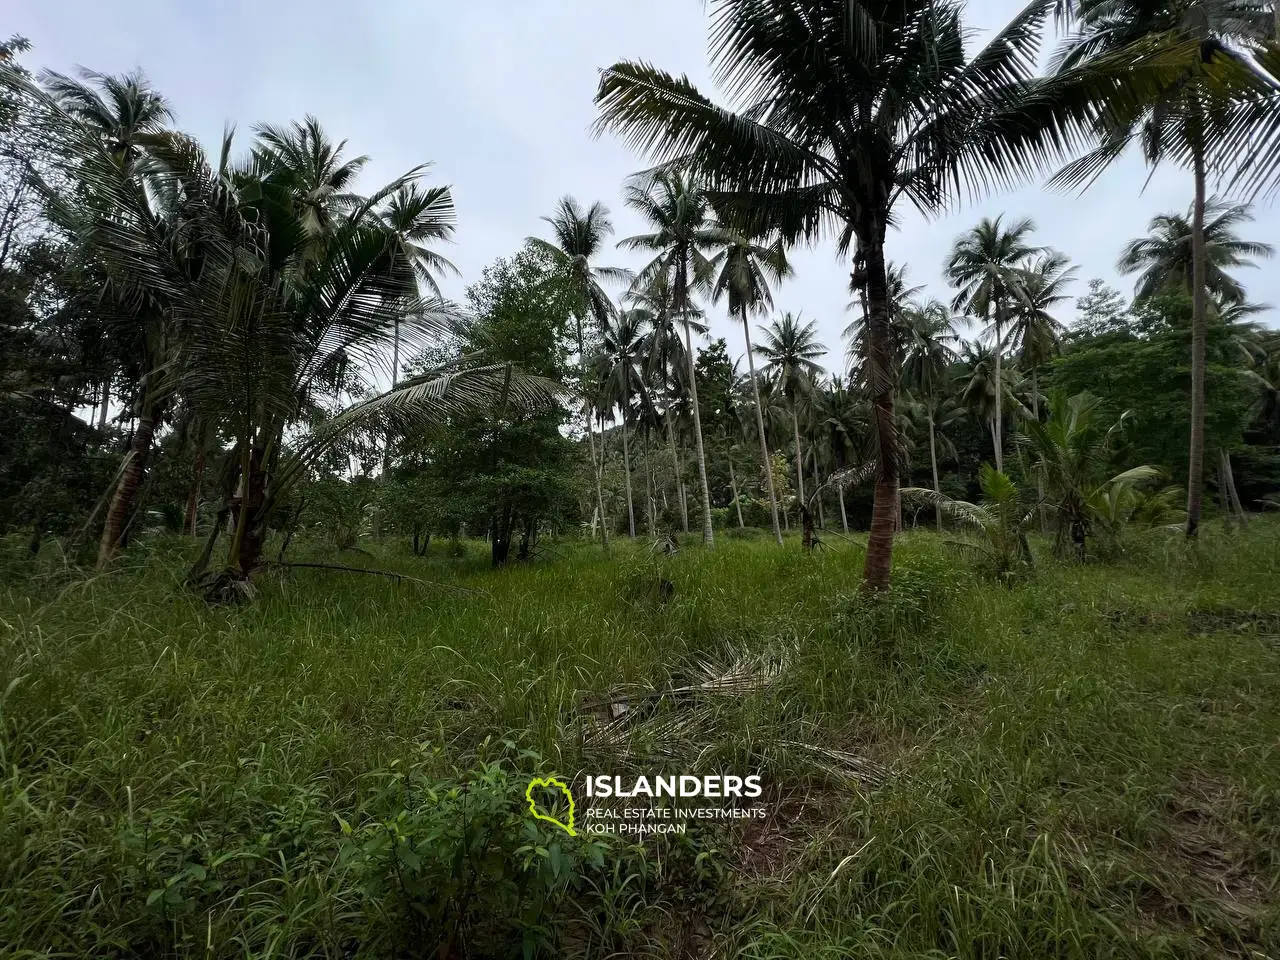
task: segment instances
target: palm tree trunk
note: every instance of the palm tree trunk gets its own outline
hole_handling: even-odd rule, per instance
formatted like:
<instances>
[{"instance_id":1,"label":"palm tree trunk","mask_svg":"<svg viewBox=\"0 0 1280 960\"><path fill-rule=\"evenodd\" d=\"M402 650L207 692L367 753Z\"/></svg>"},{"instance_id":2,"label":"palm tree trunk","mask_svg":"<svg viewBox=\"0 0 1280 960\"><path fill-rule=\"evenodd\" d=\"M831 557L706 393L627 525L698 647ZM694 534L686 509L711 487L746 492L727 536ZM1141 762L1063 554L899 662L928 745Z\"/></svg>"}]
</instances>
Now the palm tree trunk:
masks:
<instances>
[{"instance_id":1,"label":"palm tree trunk","mask_svg":"<svg viewBox=\"0 0 1280 960\"><path fill-rule=\"evenodd\" d=\"M1234 476L1229 453L1223 448L1221 454L1222 474L1230 508L1236 515L1242 528L1248 527L1248 518L1244 509L1234 482Z\"/></svg>"},{"instance_id":2,"label":"palm tree trunk","mask_svg":"<svg viewBox=\"0 0 1280 960\"><path fill-rule=\"evenodd\" d=\"M655 506L652 462L649 445L649 426L646 421L642 434L646 484L647 520L648 534L651 538L655 536Z\"/></svg>"},{"instance_id":3,"label":"palm tree trunk","mask_svg":"<svg viewBox=\"0 0 1280 960\"><path fill-rule=\"evenodd\" d=\"M996 307L996 336L994 360L995 400L995 411L993 435L995 465L997 471L1003 472L1002 432L1003 428L1002 417L1002 330L1003 309L999 302Z\"/></svg>"},{"instance_id":4,"label":"palm tree trunk","mask_svg":"<svg viewBox=\"0 0 1280 960\"><path fill-rule=\"evenodd\" d=\"M745 527L742 514L738 488L736 480L736 475L731 457L729 463L731 485L737 516L739 528L741 529Z\"/></svg>"},{"instance_id":5,"label":"palm tree trunk","mask_svg":"<svg viewBox=\"0 0 1280 960\"><path fill-rule=\"evenodd\" d=\"M795 448L795 457L799 500L802 507L807 507L805 492L805 487L802 463L802 453L800 433L798 423L798 411L794 401L791 405Z\"/></svg>"},{"instance_id":6,"label":"palm tree trunk","mask_svg":"<svg viewBox=\"0 0 1280 960\"><path fill-rule=\"evenodd\" d=\"M634 539L636 529L634 514L632 484L627 423L629 418L629 401L627 385L624 380L623 389L622 434L624 458L624 467L630 538Z\"/></svg>"},{"instance_id":7,"label":"palm tree trunk","mask_svg":"<svg viewBox=\"0 0 1280 960\"><path fill-rule=\"evenodd\" d=\"M1044 476L1037 470L1037 487L1039 526L1042 533L1048 533L1048 520L1045 507ZM1031 374L1031 393L1033 417L1036 422L1040 422L1038 402L1038 369L1032 365Z\"/></svg>"},{"instance_id":8,"label":"palm tree trunk","mask_svg":"<svg viewBox=\"0 0 1280 960\"><path fill-rule=\"evenodd\" d=\"M107 423L108 412L110 400L110 378L104 378L101 387L101 404L98 413L98 428L99 432L105 432Z\"/></svg>"},{"instance_id":9,"label":"palm tree trunk","mask_svg":"<svg viewBox=\"0 0 1280 960\"><path fill-rule=\"evenodd\" d=\"M596 451L592 413L587 403L587 423L589 446L595 480L597 505L600 522L600 530L602 549L607 552L609 548L607 526L604 509L601 465ZM575 316L576 329L580 362L581 387L585 404L587 396L588 370L582 327L582 316Z\"/></svg>"},{"instance_id":10,"label":"palm tree trunk","mask_svg":"<svg viewBox=\"0 0 1280 960\"><path fill-rule=\"evenodd\" d=\"M689 322L686 315L684 325L688 357L690 382L689 387L693 416L700 489L703 511L703 542L709 547L713 546L714 540L710 499L696 380L696 368Z\"/></svg>"},{"instance_id":11,"label":"palm tree trunk","mask_svg":"<svg viewBox=\"0 0 1280 960\"><path fill-rule=\"evenodd\" d=\"M689 527L687 501L683 479L683 464L674 437L674 427L672 422L671 411L669 405L666 420L668 442L675 472L676 490L681 510L683 532L688 533Z\"/></svg>"},{"instance_id":12,"label":"palm tree trunk","mask_svg":"<svg viewBox=\"0 0 1280 960\"><path fill-rule=\"evenodd\" d=\"M844 534L848 534L849 530L846 511L844 495L844 484L838 485L838 494L842 526Z\"/></svg>"},{"instance_id":13,"label":"palm tree trunk","mask_svg":"<svg viewBox=\"0 0 1280 960\"><path fill-rule=\"evenodd\" d=\"M1203 151L1197 148L1192 156L1195 185L1192 225L1192 269L1193 279L1192 302L1191 419L1186 537L1197 538L1201 516L1203 492L1203 463L1205 439L1204 409L1205 395L1205 361L1207 322L1206 257L1204 226L1206 196L1205 173Z\"/></svg>"},{"instance_id":14,"label":"palm tree trunk","mask_svg":"<svg viewBox=\"0 0 1280 960\"><path fill-rule=\"evenodd\" d=\"M825 520L823 502L823 498L821 494L821 484L820 475L815 461L814 468L815 472L814 479L814 491L817 501L818 528L825 530Z\"/></svg>"},{"instance_id":15,"label":"palm tree trunk","mask_svg":"<svg viewBox=\"0 0 1280 960\"><path fill-rule=\"evenodd\" d=\"M197 436L198 445L193 468L192 485L187 506L185 525L187 533L194 538L197 534L197 525L198 507L206 461L205 439L203 426Z\"/></svg>"},{"instance_id":16,"label":"palm tree trunk","mask_svg":"<svg viewBox=\"0 0 1280 960\"><path fill-rule=\"evenodd\" d=\"M931 411L928 419L930 452L933 489L936 495L940 495L940 489L936 450L936 439L934 418ZM935 515L937 531L942 533L942 513L940 503L935 503Z\"/></svg>"},{"instance_id":17,"label":"palm tree trunk","mask_svg":"<svg viewBox=\"0 0 1280 960\"><path fill-rule=\"evenodd\" d=\"M889 295L884 256L882 228L873 223L865 247L865 261L869 307L867 330L867 358L875 374L869 381L879 385L878 392L871 397L873 428L876 432L878 455L872 520L864 566L863 590L880 591L889 588L898 493L897 433L894 407L897 378L891 332Z\"/></svg>"},{"instance_id":18,"label":"palm tree trunk","mask_svg":"<svg viewBox=\"0 0 1280 960\"><path fill-rule=\"evenodd\" d=\"M115 556L122 536L135 504L138 490L143 479L154 433L155 421L149 402L142 410L132 437L125 466L114 491L106 517L97 560L97 569L104 569Z\"/></svg>"},{"instance_id":19,"label":"palm tree trunk","mask_svg":"<svg viewBox=\"0 0 1280 960\"><path fill-rule=\"evenodd\" d=\"M780 546L783 541L779 521L779 511L773 476L772 467L767 444L759 385L755 371L752 346L746 312L744 308L741 317L743 324L750 378L752 386L763 467L770 501L773 529L776 541Z\"/></svg>"}]
</instances>

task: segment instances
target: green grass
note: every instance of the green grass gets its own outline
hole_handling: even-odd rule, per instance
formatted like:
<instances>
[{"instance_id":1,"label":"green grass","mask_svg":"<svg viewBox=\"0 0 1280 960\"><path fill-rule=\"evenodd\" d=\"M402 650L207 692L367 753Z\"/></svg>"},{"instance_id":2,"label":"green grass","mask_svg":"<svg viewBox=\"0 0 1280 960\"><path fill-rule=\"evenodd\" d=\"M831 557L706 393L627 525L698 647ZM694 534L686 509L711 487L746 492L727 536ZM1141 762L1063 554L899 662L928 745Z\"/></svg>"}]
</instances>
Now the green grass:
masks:
<instances>
[{"instance_id":1,"label":"green grass","mask_svg":"<svg viewBox=\"0 0 1280 960\"><path fill-rule=\"evenodd\" d=\"M1280 956L1280 596L1280 526L1258 522L1233 539L1215 531L1192 553L1174 536L1121 565L1057 566L1046 560L1033 580L1005 587L970 569L967 556L926 533L902 537L889 601L860 597L861 545L835 536L813 557L757 539L731 539L664 558L623 542L606 561L589 546L560 543L538 563L492 574L477 543L459 560L438 547L424 560L388 551L348 562L396 570L431 584L306 569L266 578L253 604L211 608L179 584L188 544L165 539L141 546L115 574L87 579L49 565L33 575L12 549L3 557L0 635L0 956L503 956L512 951L559 957L650 956L1039 958ZM522 815L523 785L533 774L632 771L761 772L770 819L694 827L687 835L634 842L563 837ZM729 691L642 700L636 697L719 677L744 679ZM627 702L628 722L605 728L585 704Z\"/></svg>"}]
</instances>

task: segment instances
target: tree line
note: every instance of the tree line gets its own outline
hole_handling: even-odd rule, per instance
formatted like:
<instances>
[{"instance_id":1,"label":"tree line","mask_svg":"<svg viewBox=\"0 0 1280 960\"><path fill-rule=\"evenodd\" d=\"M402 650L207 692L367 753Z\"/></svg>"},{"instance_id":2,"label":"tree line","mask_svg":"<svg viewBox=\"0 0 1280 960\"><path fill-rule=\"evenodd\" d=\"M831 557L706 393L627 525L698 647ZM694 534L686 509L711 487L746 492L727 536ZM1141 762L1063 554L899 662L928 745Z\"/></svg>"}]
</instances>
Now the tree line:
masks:
<instances>
[{"instance_id":1,"label":"tree line","mask_svg":"<svg viewBox=\"0 0 1280 960\"><path fill-rule=\"evenodd\" d=\"M894 534L921 512L998 531L1004 567L1029 524L1056 531L1061 550L1083 553L1086 536L1133 517L1166 518L1176 494L1155 478L1185 474L1185 532L1194 538L1202 516L1206 449L1214 450L1226 508L1241 518L1276 490L1276 335L1259 325L1237 273L1271 251L1240 236L1249 207L1209 197L1209 185L1247 197L1276 186L1279 57L1270 9L1240 4L1030 3L983 48L968 53L959 3L860 4L721 1L711 8L711 56L731 107L647 63L617 63L601 74L596 134L618 134L656 164L624 184L624 202L647 226L617 245L646 259L638 271L604 265L613 230L606 207L565 198L519 252L492 265L456 305L439 292L456 218L449 187L429 185L426 164L364 194L355 189L363 165L314 120L256 127L243 159L229 131L216 157L173 127L170 104L139 75L32 76L20 65L27 43L16 37L0 49L2 397L15 428L0 447L11 469L0 493L4 526L63 536L106 567L135 531L160 524L204 538L190 578L220 596L244 591L273 531L285 552L294 531L319 524L348 548L366 531L407 533L421 551L432 534L485 533L496 565L533 553L542 531L584 524L599 540L698 528L709 546L718 527L816 530L870 519L864 585L887 587ZM958 238L944 268L955 297L929 301L886 256L886 237L903 202L931 214L991 188L1048 174L1051 185L1081 188L1129 147L1192 172L1190 212L1161 216L1124 251L1119 267L1139 278L1132 303L1094 282L1071 329L1060 319L1075 269L1021 218L986 219ZM826 376L814 321L775 309L773 293L791 275L790 248L829 236L850 263L847 360ZM699 350L707 305L721 303L742 328L745 371L736 369L722 340ZM1035 69L1043 35L1056 11L1064 38L1044 74Z\"/></svg>"}]
</instances>

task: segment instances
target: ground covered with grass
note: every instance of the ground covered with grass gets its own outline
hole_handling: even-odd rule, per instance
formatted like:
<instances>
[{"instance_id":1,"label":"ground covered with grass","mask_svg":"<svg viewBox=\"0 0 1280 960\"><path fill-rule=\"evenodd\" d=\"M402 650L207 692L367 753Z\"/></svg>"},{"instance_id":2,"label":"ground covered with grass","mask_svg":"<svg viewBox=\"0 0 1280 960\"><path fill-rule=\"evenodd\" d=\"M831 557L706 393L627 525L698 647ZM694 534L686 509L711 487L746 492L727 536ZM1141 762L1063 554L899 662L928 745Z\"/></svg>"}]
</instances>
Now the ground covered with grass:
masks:
<instances>
[{"instance_id":1,"label":"ground covered with grass","mask_svg":"<svg viewBox=\"0 0 1280 960\"><path fill-rule=\"evenodd\" d=\"M492 574L479 544L440 545L424 560L387 549L337 562L400 571L414 580L306 569L269 573L252 603L212 608L181 585L189 543L164 539L138 547L115 573L93 578L48 566L33 571L9 545L0 592L0 954L8 956L231 956L1043 958L1280 957L1280 525L1258 522L1234 536L1214 531L1194 550L1172 535L1113 565L1060 566L1044 558L1035 577L1008 585L984 576L964 551L923 532L902 538L891 598L875 601L858 595L862 546L835 536L812 556L759 539L730 539L667 556L624 542L606 559L586 545L559 543L532 564ZM693 824L683 836L572 837L527 815L523 788L535 773L760 773L766 819Z\"/></svg>"}]
</instances>

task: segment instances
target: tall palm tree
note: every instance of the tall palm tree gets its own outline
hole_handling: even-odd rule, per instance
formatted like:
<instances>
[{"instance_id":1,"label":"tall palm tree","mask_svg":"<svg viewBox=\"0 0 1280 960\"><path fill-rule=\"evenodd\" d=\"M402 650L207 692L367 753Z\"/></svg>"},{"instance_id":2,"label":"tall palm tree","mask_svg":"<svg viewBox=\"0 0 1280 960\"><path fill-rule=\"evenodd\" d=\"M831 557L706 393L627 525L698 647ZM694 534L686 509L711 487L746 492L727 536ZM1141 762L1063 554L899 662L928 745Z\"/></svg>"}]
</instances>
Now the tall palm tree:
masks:
<instances>
[{"instance_id":1,"label":"tall palm tree","mask_svg":"<svg viewBox=\"0 0 1280 960\"><path fill-rule=\"evenodd\" d=\"M1096 125L1098 147L1060 171L1054 179L1058 184L1086 184L1136 141L1150 166L1168 160L1191 168L1194 190L1190 224L1192 317L1191 416L1186 536L1197 536L1203 496L1205 350L1208 308L1208 256L1205 241L1207 179L1211 171L1238 167L1237 178L1256 166L1264 179L1277 168L1275 151L1249 141L1275 135L1278 99L1275 77L1260 74L1251 55L1261 50L1260 37L1269 36L1275 23L1260 8L1225 0L1189 0L1179 3L1138 0L1080 0L1062 7L1074 29L1054 59L1057 70L1087 68L1110 62L1124 64L1123 81ZM1262 60L1273 72L1280 64L1280 56L1273 44Z\"/></svg>"},{"instance_id":2,"label":"tall palm tree","mask_svg":"<svg viewBox=\"0 0 1280 960\"><path fill-rule=\"evenodd\" d=\"M842 255L857 249L852 275L868 301L868 358L878 454L874 513L864 571L864 587L875 590L888 587L898 503L898 433L893 408L897 374L893 359L885 254L886 235L902 199L927 213L944 209L957 193L980 191L990 183L1030 172L1072 147L1084 135L1089 109L1069 117L1062 98L1048 96L1055 82L1033 78L1040 33L1051 10L1050 0L1030 4L985 47L968 57L960 4L935 0L873 0L851 7L847 0L720 0L712 6L711 57L719 80L742 109L736 112L716 104L688 81L641 62L620 62L603 72L597 96L597 131L619 131L634 147L657 158L691 163L713 187L733 197L731 220L778 229L787 242L833 232Z\"/></svg>"},{"instance_id":3,"label":"tall palm tree","mask_svg":"<svg viewBox=\"0 0 1280 960\"><path fill-rule=\"evenodd\" d=\"M995 409L993 416L996 471L1003 472L1002 397L1003 391L1000 387L1005 327L1014 315L1019 304L1025 303L1025 275L1020 268L1021 263L1040 251L1027 241L1035 227L1032 220L1025 218L1013 222L1006 227L1000 215L993 220L986 218L956 240L946 265L947 278L958 290L952 307L968 311L991 325Z\"/></svg>"},{"instance_id":4,"label":"tall palm tree","mask_svg":"<svg viewBox=\"0 0 1280 960\"><path fill-rule=\"evenodd\" d=\"M624 272L614 268L600 268L593 263L613 230L607 208L597 201L585 212L573 197L567 196L561 199L553 216L542 218L553 227L554 243L533 236L527 241L543 252L564 271L573 289L575 330L578 350L581 387L585 403L588 383L588 355L583 326L588 317L595 322L597 331L602 330L607 318L613 314L615 307L600 281L623 278ZM602 467L595 443L592 413L587 409L586 418L589 448L595 480L602 549L608 551L608 535L603 492Z\"/></svg>"},{"instance_id":5,"label":"tall palm tree","mask_svg":"<svg viewBox=\"0 0 1280 960\"><path fill-rule=\"evenodd\" d=\"M713 545L714 535L695 369L695 353L689 319L694 310L692 295L697 290L712 290L713 262L709 254L732 236L716 221L708 196L698 179L686 171L668 169L634 179L626 188L626 204L640 214L653 231L627 238L619 243L621 248L650 252L655 256L639 274L636 280L643 285L659 275L669 278L672 314L681 318L684 329L688 371L687 385L692 416L701 495L704 543Z\"/></svg>"},{"instance_id":6,"label":"tall palm tree","mask_svg":"<svg viewBox=\"0 0 1280 960\"><path fill-rule=\"evenodd\" d=\"M763 469L770 500L773 529L777 543L782 545L782 537L760 394L760 387L754 363L754 351L751 342L749 316L757 312L767 312L773 305L769 282L778 283L793 273L780 239L763 245L735 235L717 257L718 271L714 286L713 301L727 298L730 316L738 318L743 326L749 374L753 394Z\"/></svg>"},{"instance_id":7,"label":"tall palm tree","mask_svg":"<svg viewBox=\"0 0 1280 960\"><path fill-rule=\"evenodd\" d=\"M1150 297L1168 289L1192 294L1194 282L1194 270L1192 212L1188 215L1164 214L1154 217L1150 222L1148 235L1131 241L1125 247L1117 263L1118 270L1125 274L1138 274L1135 290L1135 298ZM1269 258L1274 249L1266 243L1244 240L1239 237L1236 228L1254 219L1247 205L1231 205L1211 199L1205 203L1203 234L1205 287L1211 296L1225 303L1242 303L1246 296L1244 288L1228 271L1237 268L1256 266L1254 260Z\"/></svg>"},{"instance_id":8,"label":"tall palm tree","mask_svg":"<svg viewBox=\"0 0 1280 960\"><path fill-rule=\"evenodd\" d=\"M934 299L920 306L909 306L904 310L901 326L903 333L903 385L920 399L927 419L933 491L940 494L937 453L937 423L941 406L946 397L949 371L957 359L956 346L960 340L955 319L946 305ZM940 532L942 523L941 508L935 504L936 524Z\"/></svg>"},{"instance_id":9,"label":"tall palm tree","mask_svg":"<svg viewBox=\"0 0 1280 960\"><path fill-rule=\"evenodd\" d=\"M964 343L961 352L962 369L958 375L959 401L977 420L986 422L993 444L993 461L998 436L1003 434L997 429L996 418L1004 415L1007 404L1016 404L1015 392L1021 384L1021 375L1017 369L1004 366L998 381L995 374L997 363L994 350L991 346L979 343Z\"/></svg>"},{"instance_id":10,"label":"tall palm tree","mask_svg":"<svg viewBox=\"0 0 1280 960\"><path fill-rule=\"evenodd\" d=\"M638 309L620 311L605 321L602 340L602 356L604 363L604 396L606 405L619 404L622 414L621 430L623 446L625 483L630 538L634 538L636 530L628 433L629 424L632 417L632 398L644 393L645 387L638 365L642 358L643 332L650 319L646 311Z\"/></svg>"},{"instance_id":11,"label":"tall palm tree","mask_svg":"<svg viewBox=\"0 0 1280 960\"><path fill-rule=\"evenodd\" d=\"M806 504L799 411L801 404L813 390L814 382L823 369L816 359L826 354L826 349L817 339L817 321L810 321L802 326L799 316L786 312L768 327L761 327L762 343L757 349L765 361L765 372L782 391L787 399L790 410L794 435L797 488L801 504Z\"/></svg>"},{"instance_id":12,"label":"tall palm tree","mask_svg":"<svg viewBox=\"0 0 1280 960\"><path fill-rule=\"evenodd\" d=\"M1065 254L1055 251L1045 251L1023 267L1022 300L1017 304L1009 328L1009 343L1018 355L1021 367L1030 375L1033 419L1039 420L1039 369L1059 352L1065 327L1053 314L1068 298L1067 288L1075 279L1076 269Z\"/></svg>"}]
</instances>

